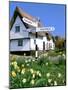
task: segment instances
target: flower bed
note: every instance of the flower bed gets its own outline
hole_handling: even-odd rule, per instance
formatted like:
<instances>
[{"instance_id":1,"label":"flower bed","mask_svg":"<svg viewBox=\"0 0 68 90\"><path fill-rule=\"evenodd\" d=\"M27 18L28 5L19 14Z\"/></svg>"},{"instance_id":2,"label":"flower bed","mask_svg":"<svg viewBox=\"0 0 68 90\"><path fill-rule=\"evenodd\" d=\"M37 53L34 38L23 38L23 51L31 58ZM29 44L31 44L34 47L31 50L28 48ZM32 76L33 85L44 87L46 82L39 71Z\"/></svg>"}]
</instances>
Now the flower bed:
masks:
<instances>
[{"instance_id":1,"label":"flower bed","mask_svg":"<svg viewBox=\"0 0 68 90\"><path fill-rule=\"evenodd\" d=\"M32 56L28 57L24 56L11 56L10 65L10 88L19 88L36 87L40 86L38 87L45 86L51 86L64 85L66 84L65 77L65 58L63 57L66 57L62 54L58 63L53 63L52 59L50 62L49 57L48 55L41 55L37 60L33 57Z\"/></svg>"}]
</instances>

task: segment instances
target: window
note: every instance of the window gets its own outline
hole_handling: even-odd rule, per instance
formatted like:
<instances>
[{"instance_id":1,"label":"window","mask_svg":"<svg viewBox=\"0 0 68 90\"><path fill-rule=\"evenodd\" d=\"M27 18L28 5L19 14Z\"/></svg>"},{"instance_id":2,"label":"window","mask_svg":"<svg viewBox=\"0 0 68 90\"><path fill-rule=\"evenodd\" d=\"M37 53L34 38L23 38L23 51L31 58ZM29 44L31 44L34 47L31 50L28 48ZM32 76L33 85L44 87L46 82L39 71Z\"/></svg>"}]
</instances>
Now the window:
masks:
<instances>
[{"instance_id":1,"label":"window","mask_svg":"<svg viewBox=\"0 0 68 90\"><path fill-rule=\"evenodd\" d=\"M23 46L23 41L24 40L20 39L18 41L18 46Z\"/></svg>"},{"instance_id":2,"label":"window","mask_svg":"<svg viewBox=\"0 0 68 90\"><path fill-rule=\"evenodd\" d=\"M15 32L20 32L20 26L16 26L15 28Z\"/></svg>"}]
</instances>

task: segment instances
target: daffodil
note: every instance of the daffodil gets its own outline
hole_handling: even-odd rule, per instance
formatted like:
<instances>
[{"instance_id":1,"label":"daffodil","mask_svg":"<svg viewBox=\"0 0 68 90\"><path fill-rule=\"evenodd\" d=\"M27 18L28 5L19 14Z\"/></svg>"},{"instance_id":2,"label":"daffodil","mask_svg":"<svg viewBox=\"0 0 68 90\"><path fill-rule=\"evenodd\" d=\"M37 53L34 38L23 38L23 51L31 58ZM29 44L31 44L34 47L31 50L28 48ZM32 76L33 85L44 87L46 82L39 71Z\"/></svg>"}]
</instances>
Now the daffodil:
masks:
<instances>
[{"instance_id":1,"label":"daffodil","mask_svg":"<svg viewBox=\"0 0 68 90\"><path fill-rule=\"evenodd\" d=\"M58 77L60 78L61 77L61 73L58 73Z\"/></svg>"},{"instance_id":2,"label":"daffodil","mask_svg":"<svg viewBox=\"0 0 68 90\"><path fill-rule=\"evenodd\" d=\"M24 64L22 64L22 67L24 67Z\"/></svg>"},{"instance_id":3,"label":"daffodil","mask_svg":"<svg viewBox=\"0 0 68 90\"><path fill-rule=\"evenodd\" d=\"M37 71L37 76L40 72L41 71Z\"/></svg>"},{"instance_id":4,"label":"daffodil","mask_svg":"<svg viewBox=\"0 0 68 90\"><path fill-rule=\"evenodd\" d=\"M57 85L57 81L54 81L54 85L56 86Z\"/></svg>"},{"instance_id":5,"label":"daffodil","mask_svg":"<svg viewBox=\"0 0 68 90\"><path fill-rule=\"evenodd\" d=\"M32 69L29 70L31 71L29 72L34 73L34 70Z\"/></svg>"},{"instance_id":6,"label":"daffodil","mask_svg":"<svg viewBox=\"0 0 68 90\"><path fill-rule=\"evenodd\" d=\"M46 76L49 77L50 77L50 73L47 73Z\"/></svg>"},{"instance_id":7,"label":"daffodil","mask_svg":"<svg viewBox=\"0 0 68 90\"><path fill-rule=\"evenodd\" d=\"M21 72L21 74L24 74L25 72L25 68L23 68Z\"/></svg>"},{"instance_id":8,"label":"daffodil","mask_svg":"<svg viewBox=\"0 0 68 90\"><path fill-rule=\"evenodd\" d=\"M35 61L35 59L31 60L34 61Z\"/></svg>"},{"instance_id":9,"label":"daffodil","mask_svg":"<svg viewBox=\"0 0 68 90\"><path fill-rule=\"evenodd\" d=\"M62 54L62 52L58 52L61 54Z\"/></svg>"},{"instance_id":10,"label":"daffodil","mask_svg":"<svg viewBox=\"0 0 68 90\"><path fill-rule=\"evenodd\" d=\"M40 71L37 71L36 73L40 78L42 76Z\"/></svg>"},{"instance_id":11,"label":"daffodil","mask_svg":"<svg viewBox=\"0 0 68 90\"><path fill-rule=\"evenodd\" d=\"M12 71L12 76L15 77L16 77L16 75L15 71Z\"/></svg>"},{"instance_id":12,"label":"daffodil","mask_svg":"<svg viewBox=\"0 0 68 90\"><path fill-rule=\"evenodd\" d=\"M20 72L20 68L21 67L17 66L17 71Z\"/></svg>"},{"instance_id":13,"label":"daffodil","mask_svg":"<svg viewBox=\"0 0 68 90\"><path fill-rule=\"evenodd\" d=\"M29 61L25 60L25 64L26 63Z\"/></svg>"},{"instance_id":14,"label":"daffodil","mask_svg":"<svg viewBox=\"0 0 68 90\"><path fill-rule=\"evenodd\" d=\"M17 62L15 61L13 62L14 68L15 69L17 69Z\"/></svg>"},{"instance_id":15,"label":"daffodil","mask_svg":"<svg viewBox=\"0 0 68 90\"><path fill-rule=\"evenodd\" d=\"M29 63L26 65L29 66Z\"/></svg>"},{"instance_id":16,"label":"daffodil","mask_svg":"<svg viewBox=\"0 0 68 90\"><path fill-rule=\"evenodd\" d=\"M66 58L64 53L63 55L62 53L63 58L65 59Z\"/></svg>"},{"instance_id":17,"label":"daffodil","mask_svg":"<svg viewBox=\"0 0 68 90\"><path fill-rule=\"evenodd\" d=\"M48 79L48 82L51 83L52 79Z\"/></svg>"},{"instance_id":18,"label":"daffodil","mask_svg":"<svg viewBox=\"0 0 68 90\"><path fill-rule=\"evenodd\" d=\"M35 81L33 80L31 80L31 84L34 85Z\"/></svg>"},{"instance_id":19,"label":"daffodil","mask_svg":"<svg viewBox=\"0 0 68 90\"><path fill-rule=\"evenodd\" d=\"M27 60L30 62L31 62L31 59Z\"/></svg>"},{"instance_id":20,"label":"daffodil","mask_svg":"<svg viewBox=\"0 0 68 90\"><path fill-rule=\"evenodd\" d=\"M17 69L18 66L16 65L14 65L14 69Z\"/></svg>"},{"instance_id":21,"label":"daffodil","mask_svg":"<svg viewBox=\"0 0 68 90\"><path fill-rule=\"evenodd\" d=\"M48 62L46 62L46 66L48 66Z\"/></svg>"},{"instance_id":22,"label":"daffodil","mask_svg":"<svg viewBox=\"0 0 68 90\"><path fill-rule=\"evenodd\" d=\"M38 75L40 78L42 76L40 72Z\"/></svg>"},{"instance_id":23,"label":"daffodil","mask_svg":"<svg viewBox=\"0 0 68 90\"><path fill-rule=\"evenodd\" d=\"M17 62L15 61L12 63L15 65L17 65Z\"/></svg>"},{"instance_id":24,"label":"daffodil","mask_svg":"<svg viewBox=\"0 0 68 90\"><path fill-rule=\"evenodd\" d=\"M33 73L32 78L35 78L35 74L34 75Z\"/></svg>"},{"instance_id":25,"label":"daffodil","mask_svg":"<svg viewBox=\"0 0 68 90\"><path fill-rule=\"evenodd\" d=\"M26 78L25 78L21 81L24 83L26 83Z\"/></svg>"}]
</instances>

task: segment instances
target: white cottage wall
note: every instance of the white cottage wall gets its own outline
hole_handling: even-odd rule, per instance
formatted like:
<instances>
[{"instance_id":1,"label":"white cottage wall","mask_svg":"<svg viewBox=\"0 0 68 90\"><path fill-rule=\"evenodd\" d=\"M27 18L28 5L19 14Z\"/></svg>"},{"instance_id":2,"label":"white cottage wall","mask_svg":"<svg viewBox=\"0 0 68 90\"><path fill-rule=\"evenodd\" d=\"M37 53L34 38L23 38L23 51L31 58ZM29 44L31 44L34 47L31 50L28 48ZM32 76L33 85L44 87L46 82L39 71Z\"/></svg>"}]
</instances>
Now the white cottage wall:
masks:
<instances>
[{"instance_id":1,"label":"white cottage wall","mask_svg":"<svg viewBox=\"0 0 68 90\"><path fill-rule=\"evenodd\" d=\"M55 46L55 45L52 39L51 40L47 40L47 38L45 37L43 37L43 41L45 42L45 50L51 50L49 49L54 50Z\"/></svg>"},{"instance_id":2,"label":"white cottage wall","mask_svg":"<svg viewBox=\"0 0 68 90\"><path fill-rule=\"evenodd\" d=\"M41 37L38 37L37 40L35 35L30 35L30 43L31 47L30 45L31 50L35 50L36 49L35 46L37 43L38 49L39 50L43 50L43 41ZM35 45L35 41L36 39L36 44Z\"/></svg>"},{"instance_id":3,"label":"white cottage wall","mask_svg":"<svg viewBox=\"0 0 68 90\"><path fill-rule=\"evenodd\" d=\"M29 34L28 29L26 29L24 25L19 16L18 15L13 26L11 30L10 31L10 41L11 39L10 47L10 51L26 51L35 50L35 45L36 45L34 40L36 40L37 45L38 46L38 50L43 50L43 40L45 43L45 50L46 50L52 49L53 50L55 46L55 43L54 45L53 40L48 41L46 37L40 38L42 37L39 37L36 39L36 36L32 34ZM23 42L23 46L18 46L18 40L15 39L21 39L19 38L23 38ZM18 26L16 25L20 26L20 32L15 32L15 26ZM31 39L24 39L24 38L28 38L28 37ZM49 48L49 43L51 46L51 48Z\"/></svg>"},{"instance_id":4,"label":"white cottage wall","mask_svg":"<svg viewBox=\"0 0 68 90\"><path fill-rule=\"evenodd\" d=\"M25 27L19 16L17 16L17 17L14 24L13 25L12 29L10 31L10 39L25 38L26 37L27 39L28 35L28 32L27 32ZM20 32L15 32L15 26L20 26Z\"/></svg>"},{"instance_id":5,"label":"white cottage wall","mask_svg":"<svg viewBox=\"0 0 68 90\"><path fill-rule=\"evenodd\" d=\"M18 40L11 40L10 45L10 51L30 51L30 39L23 39L23 45L22 46L18 46Z\"/></svg>"}]
</instances>

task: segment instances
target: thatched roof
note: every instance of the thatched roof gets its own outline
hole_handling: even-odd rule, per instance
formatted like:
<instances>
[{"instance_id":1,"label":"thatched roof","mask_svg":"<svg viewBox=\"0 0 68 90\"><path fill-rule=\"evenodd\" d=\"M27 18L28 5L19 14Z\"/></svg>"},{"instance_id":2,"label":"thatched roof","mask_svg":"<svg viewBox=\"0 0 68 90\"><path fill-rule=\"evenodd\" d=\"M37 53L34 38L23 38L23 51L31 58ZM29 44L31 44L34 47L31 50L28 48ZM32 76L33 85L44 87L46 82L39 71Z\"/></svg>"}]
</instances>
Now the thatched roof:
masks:
<instances>
[{"instance_id":1,"label":"thatched roof","mask_svg":"<svg viewBox=\"0 0 68 90\"><path fill-rule=\"evenodd\" d=\"M10 22L10 31L15 21L17 16L19 16L21 20L24 24L26 27L27 28L28 27L29 28L31 26L23 22L22 18L24 17L30 20L35 21L33 20L38 21L37 18L34 17L30 15L25 12L23 12L25 11L20 8L18 7L17 6L14 12L13 16ZM40 27L42 26L42 25L40 21L38 23L39 28Z\"/></svg>"}]
</instances>

